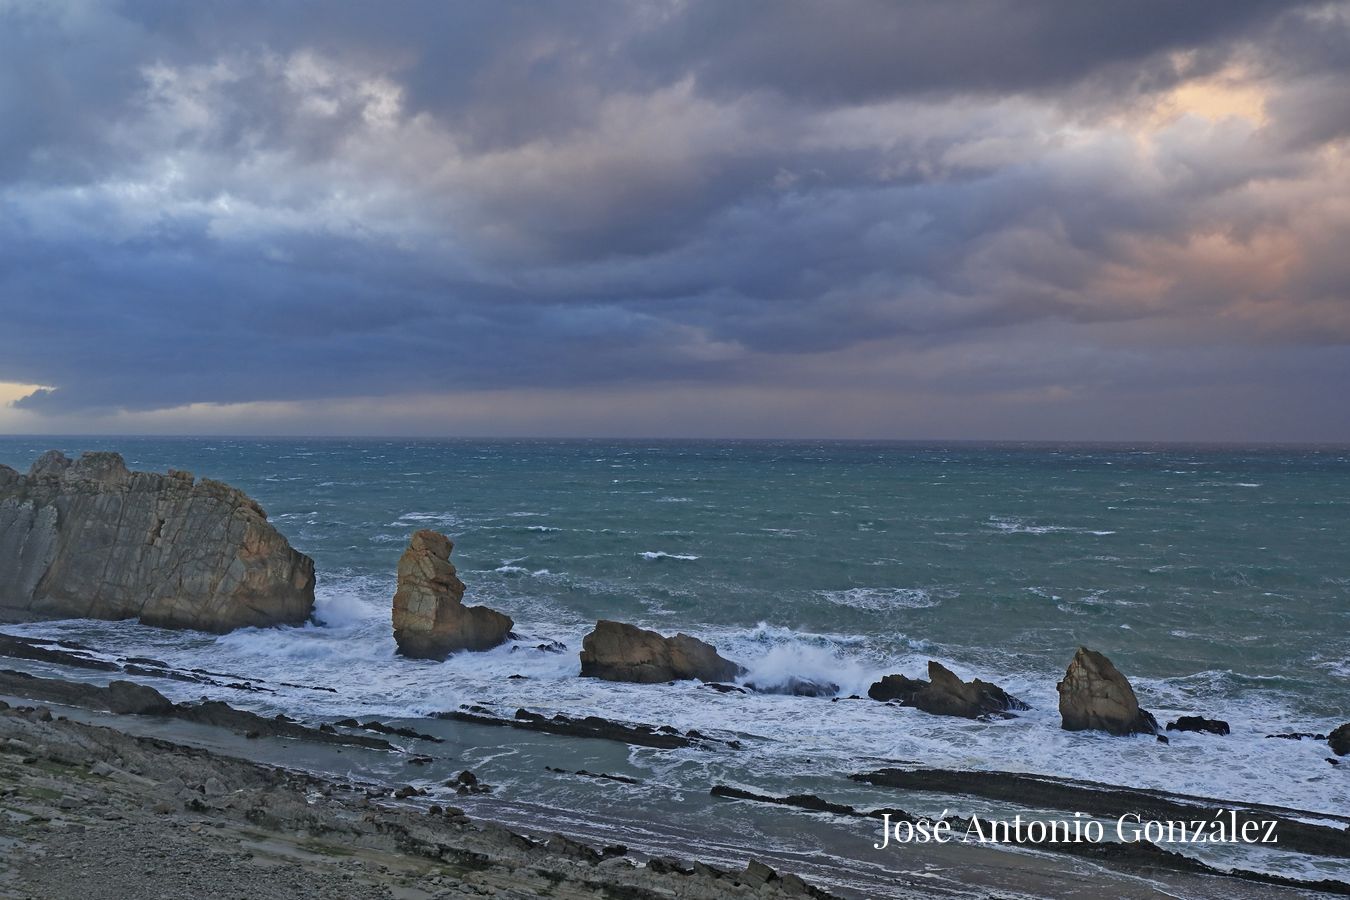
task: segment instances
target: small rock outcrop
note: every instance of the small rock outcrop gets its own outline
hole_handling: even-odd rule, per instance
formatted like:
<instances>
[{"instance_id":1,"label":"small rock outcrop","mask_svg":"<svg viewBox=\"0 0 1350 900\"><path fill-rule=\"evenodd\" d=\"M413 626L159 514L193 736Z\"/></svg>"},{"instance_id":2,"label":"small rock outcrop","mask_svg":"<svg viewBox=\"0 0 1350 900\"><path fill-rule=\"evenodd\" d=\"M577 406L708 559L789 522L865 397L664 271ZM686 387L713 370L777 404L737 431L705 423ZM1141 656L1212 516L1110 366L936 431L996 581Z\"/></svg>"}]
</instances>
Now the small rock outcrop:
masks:
<instances>
[{"instance_id":1,"label":"small rock outcrop","mask_svg":"<svg viewBox=\"0 0 1350 900\"><path fill-rule=\"evenodd\" d=\"M1182 716L1166 725L1166 731L1193 732L1208 733L1221 736L1230 734L1230 726L1226 721L1214 719L1208 719L1198 715Z\"/></svg>"},{"instance_id":2,"label":"small rock outcrop","mask_svg":"<svg viewBox=\"0 0 1350 900\"><path fill-rule=\"evenodd\" d=\"M1140 708L1130 683L1103 654L1081 646L1068 666L1063 680L1057 686L1063 730L1101 730L1115 735L1158 734L1158 724L1152 714Z\"/></svg>"},{"instance_id":3,"label":"small rock outcrop","mask_svg":"<svg viewBox=\"0 0 1350 900\"><path fill-rule=\"evenodd\" d=\"M508 638L514 623L510 617L484 606L465 606L462 601L466 586L457 577L455 566L449 560L454 545L448 537L435 531L421 530L413 535L397 566L397 589L393 599L392 623L399 654L415 658L442 659L454 652L486 650L504 643Z\"/></svg>"},{"instance_id":4,"label":"small rock outcrop","mask_svg":"<svg viewBox=\"0 0 1350 900\"><path fill-rule=\"evenodd\" d=\"M720 656L714 647L700 640L681 633L669 638L632 625L601 619L593 631L585 637L580 655L582 676L645 684L694 679L710 682L726 681L737 677L746 671L740 665Z\"/></svg>"},{"instance_id":5,"label":"small rock outcrop","mask_svg":"<svg viewBox=\"0 0 1350 900\"><path fill-rule=\"evenodd\" d=\"M780 695L810 697L833 697L839 693L840 685L821 679L811 679L793 675L779 680L749 681L745 682L745 688L753 692Z\"/></svg>"},{"instance_id":6,"label":"small rock outcrop","mask_svg":"<svg viewBox=\"0 0 1350 900\"><path fill-rule=\"evenodd\" d=\"M1329 746L1332 751L1339 756L1350 755L1350 723L1345 723L1333 730L1328 737Z\"/></svg>"},{"instance_id":7,"label":"small rock outcrop","mask_svg":"<svg viewBox=\"0 0 1350 900\"><path fill-rule=\"evenodd\" d=\"M869 687L868 695L874 700L896 701L932 714L972 718L1009 713L1013 710L1025 710L1030 707L995 684L976 679L966 683L940 663L930 660L928 664L929 680L912 679L900 674L887 675Z\"/></svg>"},{"instance_id":8,"label":"small rock outcrop","mask_svg":"<svg viewBox=\"0 0 1350 900\"><path fill-rule=\"evenodd\" d=\"M106 452L85 453L73 462L58 451L48 451L35 462L26 476L0 465L0 622L66 618L139 619L143 624L223 633L241 627L304 623L311 615L314 602L314 564L309 557L295 550L269 522L263 509L243 492L223 483L172 470L166 474L130 472L119 454Z\"/></svg>"},{"instance_id":9,"label":"small rock outcrop","mask_svg":"<svg viewBox=\"0 0 1350 900\"><path fill-rule=\"evenodd\" d=\"M150 686L125 680L114 680L108 684L105 695L109 709L113 712L119 714L148 715L169 715L173 710L175 705L159 692Z\"/></svg>"}]
</instances>

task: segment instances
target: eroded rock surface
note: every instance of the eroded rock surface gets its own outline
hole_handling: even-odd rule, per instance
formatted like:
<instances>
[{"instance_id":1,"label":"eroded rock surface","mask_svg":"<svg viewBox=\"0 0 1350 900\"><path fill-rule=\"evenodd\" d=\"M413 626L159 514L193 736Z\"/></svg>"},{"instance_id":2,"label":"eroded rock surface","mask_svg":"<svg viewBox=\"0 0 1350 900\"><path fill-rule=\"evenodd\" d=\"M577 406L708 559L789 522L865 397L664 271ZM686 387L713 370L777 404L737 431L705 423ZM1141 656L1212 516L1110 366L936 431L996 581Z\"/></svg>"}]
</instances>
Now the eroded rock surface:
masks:
<instances>
[{"instance_id":1,"label":"eroded rock surface","mask_svg":"<svg viewBox=\"0 0 1350 900\"><path fill-rule=\"evenodd\" d=\"M745 672L742 666L720 656L712 645L682 633L668 638L656 632L609 620L600 620L593 631L585 637L580 655L582 676L645 684L694 679L711 682L732 680Z\"/></svg>"},{"instance_id":2,"label":"eroded rock surface","mask_svg":"<svg viewBox=\"0 0 1350 900\"><path fill-rule=\"evenodd\" d=\"M884 701L892 700L934 714L969 718L1005 714L1013 710L1027 710L1029 706L997 685L977 679L965 682L940 663L930 660L928 664L929 680L913 679L898 674L885 676L869 688L868 695L873 699Z\"/></svg>"},{"instance_id":3,"label":"eroded rock surface","mask_svg":"<svg viewBox=\"0 0 1350 900\"><path fill-rule=\"evenodd\" d=\"M449 558L454 546L447 536L431 530L422 530L415 533L398 563L398 585L393 601L393 624L395 640L402 655L417 658L443 659L451 653L464 650L481 651L500 645L507 640L514 623L510 617L483 606L465 606L462 601L465 588Z\"/></svg>"},{"instance_id":4,"label":"eroded rock surface","mask_svg":"<svg viewBox=\"0 0 1350 900\"><path fill-rule=\"evenodd\" d=\"M146 625L224 632L241 627L304 623L312 613L314 600L314 561L294 549L268 521L264 510L243 492L223 483L172 470L167 474L130 472L118 453L86 453L73 462L58 451L48 451L35 462L27 476L0 465L0 622L65 618L138 619Z\"/></svg>"},{"instance_id":5,"label":"eroded rock surface","mask_svg":"<svg viewBox=\"0 0 1350 900\"><path fill-rule=\"evenodd\" d=\"M1130 683L1103 654L1081 646L1067 669L1064 678L1057 686L1063 730L1100 730L1116 735L1145 734L1158 734L1158 724L1152 714L1140 708Z\"/></svg>"}]
</instances>

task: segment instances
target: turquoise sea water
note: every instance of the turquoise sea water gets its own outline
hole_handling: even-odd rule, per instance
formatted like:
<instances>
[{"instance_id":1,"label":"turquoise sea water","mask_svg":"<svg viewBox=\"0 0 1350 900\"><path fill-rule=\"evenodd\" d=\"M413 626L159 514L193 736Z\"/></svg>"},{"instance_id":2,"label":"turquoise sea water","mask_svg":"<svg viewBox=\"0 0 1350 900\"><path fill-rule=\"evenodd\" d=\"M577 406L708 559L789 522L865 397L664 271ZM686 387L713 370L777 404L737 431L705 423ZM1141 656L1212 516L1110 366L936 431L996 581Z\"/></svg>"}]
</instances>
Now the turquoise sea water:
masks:
<instances>
[{"instance_id":1,"label":"turquoise sea water","mask_svg":"<svg viewBox=\"0 0 1350 900\"><path fill-rule=\"evenodd\" d=\"M819 771L821 759L842 774L879 759L1055 773L1331 812L1350 810L1350 770L1327 765L1325 744L1264 739L1266 732L1327 730L1350 716L1350 448L1276 448L751 442L290 440L101 438L0 438L0 461L23 470L43 450L117 449L138 469L183 468L237 485L260 501L277 527L318 564L318 624L213 637L147 629L126 622L26 625L29 634L80 636L96 644L263 678L333 685L340 694L283 693L256 702L294 712L417 716L471 702L621 718L735 732L764 742L733 764L684 761L664 773L693 785L710 776L764 789ZM969 723L876 704L789 697L722 695L694 686L613 685L577 678L580 638L601 616L703 637L748 666L760 683L795 675L833 680L847 696L888 671L919 675L927 658L1002 684L1034 705L1032 712L1005 723ZM522 646L430 663L397 659L388 625L395 563L412 531L429 527L451 535L468 602L489 604L515 617ZM1060 732L1053 686L1079 643L1108 653L1159 719L1193 711L1231 721L1233 736L1180 735L1170 744ZM530 649L544 637L566 641L571 651L558 656Z\"/></svg>"}]
</instances>

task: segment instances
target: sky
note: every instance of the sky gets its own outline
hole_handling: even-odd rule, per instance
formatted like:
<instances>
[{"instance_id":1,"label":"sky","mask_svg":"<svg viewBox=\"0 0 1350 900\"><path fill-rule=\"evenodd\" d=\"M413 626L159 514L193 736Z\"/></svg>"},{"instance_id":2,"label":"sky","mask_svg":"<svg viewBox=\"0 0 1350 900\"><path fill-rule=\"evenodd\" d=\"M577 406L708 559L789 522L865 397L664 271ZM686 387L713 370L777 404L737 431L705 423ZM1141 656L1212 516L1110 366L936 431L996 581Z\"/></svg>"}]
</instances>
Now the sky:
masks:
<instances>
[{"instance_id":1,"label":"sky","mask_svg":"<svg viewBox=\"0 0 1350 900\"><path fill-rule=\"evenodd\" d=\"M0 0L0 433L791 437L1061 440L1350 441L1350 4L1213 0L1083 3L977 0L399 2Z\"/></svg>"}]
</instances>

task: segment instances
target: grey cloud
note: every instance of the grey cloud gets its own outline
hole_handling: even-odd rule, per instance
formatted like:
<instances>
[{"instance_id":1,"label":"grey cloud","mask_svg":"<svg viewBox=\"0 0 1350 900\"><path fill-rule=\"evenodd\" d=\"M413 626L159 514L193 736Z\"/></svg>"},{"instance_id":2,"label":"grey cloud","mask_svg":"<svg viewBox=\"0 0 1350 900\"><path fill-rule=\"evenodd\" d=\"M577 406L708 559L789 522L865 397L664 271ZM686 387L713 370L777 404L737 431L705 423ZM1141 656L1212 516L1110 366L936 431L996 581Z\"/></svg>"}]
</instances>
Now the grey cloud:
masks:
<instances>
[{"instance_id":1,"label":"grey cloud","mask_svg":"<svg viewBox=\"0 0 1350 900\"><path fill-rule=\"evenodd\" d=\"M1343 188L1346 8L1251 2L1122 5L962 3L409 4L393 11L368 4L185 4L127 1L60 15L37 3L0 11L0 114L23 126L0 135L0 380L57 386L20 404L45 413L493 389L836 383L874 391L921 382L919 371L893 367L895 355L951 359L948 386L973 392L1073 382L1100 392L1161 389L1151 374L1165 370L1199 385L1242 373L1238 350L1157 366L1171 344L1235 347L1339 345L1350 339L1341 246L1350 228L1333 206ZM1238 68L1271 97L1267 123L1183 118L1149 138L1137 133L1149 104L1180 81ZM982 363L1002 335L1024 348L992 378ZM1099 364L1112 339L1125 346L1111 367Z\"/></svg>"}]
</instances>

